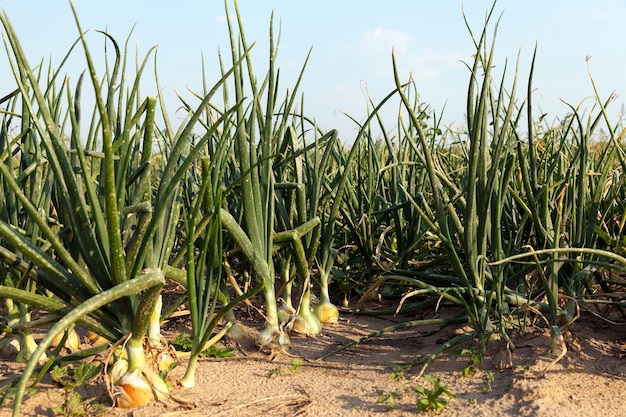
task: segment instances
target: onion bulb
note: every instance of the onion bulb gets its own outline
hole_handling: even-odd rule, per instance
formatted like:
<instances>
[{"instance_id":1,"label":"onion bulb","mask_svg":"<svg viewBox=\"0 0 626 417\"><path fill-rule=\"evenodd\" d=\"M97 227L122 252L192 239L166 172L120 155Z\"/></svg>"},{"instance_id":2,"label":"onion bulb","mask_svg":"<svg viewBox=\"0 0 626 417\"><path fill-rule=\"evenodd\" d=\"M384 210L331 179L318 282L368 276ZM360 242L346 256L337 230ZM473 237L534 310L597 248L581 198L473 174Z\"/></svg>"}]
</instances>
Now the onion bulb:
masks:
<instances>
[{"instance_id":1,"label":"onion bulb","mask_svg":"<svg viewBox=\"0 0 626 417\"><path fill-rule=\"evenodd\" d=\"M245 329L242 328L239 324L235 322L230 322L232 323L232 325L228 331L228 336L232 339L236 341L241 341L250 338L250 336Z\"/></svg>"},{"instance_id":2,"label":"onion bulb","mask_svg":"<svg viewBox=\"0 0 626 417\"><path fill-rule=\"evenodd\" d=\"M20 347L16 357L17 362L25 362L31 359L32 353L33 355L38 346L36 342L32 333L29 332L21 334L20 339ZM45 363L48 359L46 354L42 353L40 357L38 358L38 362L41 364Z\"/></svg>"},{"instance_id":3,"label":"onion bulb","mask_svg":"<svg viewBox=\"0 0 626 417\"><path fill-rule=\"evenodd\" d=\"M68 331L68 335L66 340L63 346L73 352L79 349L80 344L80 340L76 332L73 328ZM59 346L64 335L63 332L55 337L51 345L53 348Z\"/></svg>"},{"instance_id":4,"label":"onion bulb","mask_svg":"<svg viewBox=\"0 0 626 417\"><path fill-rule=\"evenodd\" d=\"M108 342L109 341L105 338L92 331L88 331L87 338L92 345L98 345L103 344Z\"/></svg>"},{"instance_id":5,"label":"onion bulb","mask_svg":"<svg viewBox=\"0 0 626 417\"><path fill-rule=\"evenodd\" d=\"M133 408L145 405L153 401L163 400L167 397L168 389L164 381L153 371L148 367L142 367L130 372L126 372L115 382L114 391L114 396L115 406L122 408Z\"/></svg>"},{"instance_id":6,"label":"onion bulb","mask_svg":"<svg viewBox=\"0 0 626 417\"><path fill-rule=\"evenodd\" d=\"M338 322L339 312L335 305L329 302L322 302L316 307L314 312L317 317L322 324L337 324Z\"/></svg>"},{"instance_id":7,"label":"onion bulb","mask_svg":"<svg viewBox=\"0 0 626 417\"><path fill-rule=\"evenodd\" d=\"M567 352L567 348L565 344L564 338L558 326L551 326L551 339L549 345L549 349L552 354L556 356L561 357Z\"/></svg>"},{"instance_id":8,"label":"onion bulb","mask_svg":"<svg viewBox=\"0 0 626 417\"><path fill-rule=\"evenodd\" d=\"M261 348L266 349L284 349L288 347L290 343L290 339L288 334L279 328L274 329L271 325L266 325L258 334L255 340L255 344Z\"/></svg>"},{"instance_id":9,"label":"onion bulb","mask_svg":"<svg viewBox=\"0 0 626 417\"><path fill-rule=\"evenodd\" d=\"M312 314L312 313L308 308L303 310L302 306L300 312L295 319L292 329L294 332L308 336L316 336L321 333L322 328L322 324L316 315Z\"/></svg>"},{"instance_id":10,"label":"onion bulb","mask_svg":"<svg viewBox=\"0 0 626 417\"><path fill-rule=\"evenodd\" d=\"M12 339L7 339L3 340L2 349L2 355L6 356L10 356L15 355L19 352L20 348L20 344L17 338L10 338Z\"/></svg>"}]
</instances>

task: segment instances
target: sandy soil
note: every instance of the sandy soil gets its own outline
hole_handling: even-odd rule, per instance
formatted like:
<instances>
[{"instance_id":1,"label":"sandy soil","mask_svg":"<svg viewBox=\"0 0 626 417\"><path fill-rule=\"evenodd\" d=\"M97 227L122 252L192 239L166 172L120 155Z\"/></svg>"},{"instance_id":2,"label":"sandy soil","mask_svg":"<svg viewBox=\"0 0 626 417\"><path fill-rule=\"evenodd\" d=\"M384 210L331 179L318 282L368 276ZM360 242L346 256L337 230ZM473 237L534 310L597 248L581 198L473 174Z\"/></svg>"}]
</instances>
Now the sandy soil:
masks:
<instances>
[{"instance_id":1,"label":"sandy soil","mask_svg":"<svg viewBox=\"0 0 626 417\"><path fill-rule=\"evenodd\" d=\"M373 331L411 318L342 316L339 325L326 327L321 336L314 338L293 337L289 354L280 354L274 357L258 351L250 341L238 344L235 358L202 360L196 375L196 386L191 389L172 389L172 400L132 410L112 409L103 382L98 380L79 389L85 401L98 401L106 406L105 415L142 417L161 416L359 416L401 416L418 414L417 401L421 397L413 390L414 386L433 387L426 379L417 377L420 367L401 369L422 355L431 353L443 342L464 331L464 327L448 328L434 335L425 336L426 328L411 328L382 335L350 348L322 362L314 361L320 356ZM565 357L545 371L555 357L548 352L549 332L544 327L530 326L525 333L514 333L515 349L510 353L502 342L490 343L488 353L469 376L463 377L463 369L469 365L469 356L452 352L460 348L478 348L474 341L467 342L435 360L425 371L440 379L442 385L455 395L439 416L568 416L623 416L626 412L626 329L617 325L605 326L596 318L584 316L573 324L565 335L568 351ZM41 391L24 402L21 413L26 416L54 416L51 406L63 404L62 390L48 380L43 380ZM259 329L260 319L240 309L243 323L253 337ZM4 358L0 365L0 382L20 371L13 362ZM187 324L183 318L169 325L172 335ZM180 378L184 371L184 362L169 374L173 379ZM6 402L0 412L0 417L10 415L11 402Z\"/></svg>"}]
</instances>

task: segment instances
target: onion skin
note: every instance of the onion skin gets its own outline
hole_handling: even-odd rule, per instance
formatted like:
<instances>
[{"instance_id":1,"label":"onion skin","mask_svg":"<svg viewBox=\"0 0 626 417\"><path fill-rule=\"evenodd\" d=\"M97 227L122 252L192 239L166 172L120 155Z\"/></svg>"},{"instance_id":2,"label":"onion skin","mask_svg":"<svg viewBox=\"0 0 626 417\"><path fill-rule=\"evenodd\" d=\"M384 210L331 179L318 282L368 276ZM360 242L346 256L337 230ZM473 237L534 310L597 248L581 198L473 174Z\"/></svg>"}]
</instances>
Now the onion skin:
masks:
<instances>
[{"instance_id":1,"label":"onion skin","mask_svg":"<svg viewBox=\"0 0 626 417\"><path fill-rule=\"evenodd\" d=\"M108 343L107 339L97 334L92 331L88 331L87 338L89 342L93 345L97 345L101 344Z\"/></svg>"},{"instance_id":2,"label":"onion skin","mask_svg":"<svg viewBox=\"0 0 626 417\"><path fill-rule=\"evenodd\" d=\"M17 354L20 350L20 345L19 341L15 338L11 338L10 340L6 341L3 345L2 349L2 353L4 356L8 356L17 355Z\"/></svg>"},{"instance_id":3,"label":"onion skin","mask_svg":"<svg viewBox=\"0 0 626 417\"><path fill-rule=\"evenodd\" d=\"M259 348L264 349L278 349L283 350L288 349L290 343L290 339L288 334L280 329L273 329L271 325L266 325L259 333L255 339L255 343Z\"/></svg>"},{"instance_id":4,"label":"onion skin","mask_svg":"<svg viewBox=\"0 0 626 417\"><path fill-rule=\"evenodd\" d=\"M339 315L338 309L332 303L328 302L323 302L316 307L314 312L317 317L322 324L337 324Z\"/></svg>"},{"instance_id":5,"label":"onion skin","mask_svg":"<svg viewBox=\"0 0 626 417\"><path fill-rule=\"evenodd\" d=\"M68 336L63 346L73 352L77 350L80 346L80 340L75 330L73 329L68 331ZM56 348L61 341L64 335L61 332L53 341L51 347Z\"/></svg>"},{"instance_id":6,"label":"onion skin","mask_svg":"<svg viewBox=\"0 0 626 417\"><path fill-rule=\"evenodd\" d=\"M160 351L154 359L155 365L159 372L169 372L178 362L177 358L173 356L170 352L166 351Z\"/></svg>"},{"instance_id":7,"label":"onion skin","mask_svg":"<svg viewBox=\"0 0 626 417\"><path fill-rule=\"evenodd\" d=\"M322 324L316 315L311 312L308 308L304 309L301 309L293 324L292 330L297 333L302 334L308 336L316 336L320 334L322 330Z\"/></svg>"},{"instance_id":8,"label":"onion skin","mask_svg":"<svg viewBox=\"0 0 626 417\"><path fill-rule=\"evenodd\" d=\"M114 362L112 366L108 370L108 375L111 382L116 385L123 375L127 373L128 367L128 362L124 359L120 358Z\"/></svg>"},{"instance_id":9,"label":"onion skin","mask_svg":"<svg viewBox=\"0 0 626 417\"><path fill-rule=\"evenodd\" d=\"M115 384L114 391L115 407L127 409L139 407L150 403L154 401L164 400L168 393L168 389L164 381L149 368L140 369L134 371L125 373Z\"/></svg>"}]
</instances>

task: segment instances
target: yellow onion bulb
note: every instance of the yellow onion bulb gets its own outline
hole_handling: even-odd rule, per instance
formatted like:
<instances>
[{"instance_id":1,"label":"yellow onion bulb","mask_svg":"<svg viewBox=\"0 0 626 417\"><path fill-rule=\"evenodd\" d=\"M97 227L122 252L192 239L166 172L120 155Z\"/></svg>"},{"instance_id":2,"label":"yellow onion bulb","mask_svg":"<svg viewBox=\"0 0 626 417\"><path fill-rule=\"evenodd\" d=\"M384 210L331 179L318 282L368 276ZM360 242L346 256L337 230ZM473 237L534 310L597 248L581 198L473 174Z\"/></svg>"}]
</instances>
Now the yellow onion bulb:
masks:
<instances>
[{"instance_id":1,"label":"yellow onion bulb","mask_svg":"<svg viewBox=\"0 0 626 417\"><path fill-rule=\"evenodd\" d=\"M335 305L329 302L325 302L318 304L314 311L316 316L322 324L337 324L338 322L339 312Z\"/></svg>"},{"instance_id":2,"label":"yellow onion bulb","mask_svg":"<svg viewBox=\"0 0 626 417\"><path fill-rule=\"evenodd\" d=\"M311 313L310 311L305 312L304 313L302 309L300 313L295 319L293 325L292 330L297 333L308 336L316 336L320 333L322 329L322 325L320 321L317 316Z\"/></svg>"},{"instance_id":3,"label":"yellow onion bulb","mask_svg":"<svg viewBox=\"0 0 626 417\"><path fill-rule=\"evenodd\" d=\"M108 342L109 341L105 338L92 331L88 331L87 338L92 345L98 345L103 344Z\"/></svg>"},{"instance_id":4,"label":"yellow onion bulb","mask_svg":"<svg viewBox=\"0 0 626 417\"><path fill-rule=\"evenodd\" d=\"M128 370L128 364L127 360L123 359L115 360L108 370L108 374L110 381L115 385Z\"/></svg>"},{"instance_id":5,"label":"yellow onion bulb","mask_svg":"<svg viewBox=\"0 0 626 417\"><path fill-rule=\"evenodd\" d=\"M177 358L171 353L167 351L161 351L156 355L155 360L156 367L158 368L159 372L169 372L178 362Z\"/></svg>"},{"instance_id":6,"label":"yellow onion bulb","mask_svg":"<svg viewBox=\"0 0 626 417\"><path fill-rule=\"evenodd\" d=\"M118 379L114 387L114 398L116 407L128 409L142 406L152 402L165 399L168 393L168 388L164 381L148 367L139 368L131 372L127 372Z\"/></svg>"},{"instance_id":7,"label":"yellow onion bulb","mask_svg":"<svg viewBox=\"0 0 626 417\"><path fill-rule=\"evenodd\" d=\"M65 342L64 347L68 349L72 352L78 350L80 344L80 340L78 335L74 329L68 330L68 336ZM53 348L59 346L60 343L65 333L61 333L55 337L51 345Z\"/></svg>"}]
</instances>

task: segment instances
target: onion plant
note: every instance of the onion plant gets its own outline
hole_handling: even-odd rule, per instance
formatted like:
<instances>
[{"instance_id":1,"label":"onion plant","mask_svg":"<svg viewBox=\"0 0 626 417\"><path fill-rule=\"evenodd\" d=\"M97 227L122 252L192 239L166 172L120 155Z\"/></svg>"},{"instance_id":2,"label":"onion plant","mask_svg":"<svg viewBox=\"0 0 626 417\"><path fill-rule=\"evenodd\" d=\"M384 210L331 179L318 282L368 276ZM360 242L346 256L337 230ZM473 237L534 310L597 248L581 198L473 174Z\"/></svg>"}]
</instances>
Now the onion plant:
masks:
<instances>
[{"instance_id":1,"label":"onion plant","mask_svg":"<svg viewBox=\"0 0 626 417\"><path fill-rule=\"evenodd\" d=\"M46 247L32 243L35 236L4 219L0 223L0 235L3 241L1 257L12 267L24 273L19 257L30 263L30 275L41 288L50 292L54 297L42 297L25 290L0 287L0 295L47 311L59 319L33 354L40 356L56 336L77 321L88 324L91 330L111 341L125 338L127 365L115 388L117 405L133 406L167 395L165 385L154 373L144 350L144 339L150 332L151 345L158 342L158 324L149 332L150 322L159 316L160 292L178 224L180 184L198 153L220 123L213 126L196 144L191 142L194 127L212 97L233 70L229 70L207 94L195 112L175 131L169 123L164 131L154 129L158 98L141 99L139 93L141 75L150 55L137 64L135 77L128 87L125 82L126 58L111 35L103 33L114 52L112 68L107 68L104 83L100 81L76 13L72 7L88 69L88 76L93 88L96 104L87 137L83 136L80 92L82 76L73 94L67 79L62 84L62 94L52 95L53 84L42 87L30 65L6 14L0 16L7 38L6 46L23 107L21 111L29 117L29 128L36 132L36 141L50 170L54 189L50 203L35 201L21 187L7 161L8 150L0 163L1 178L32 223L36 224ZM22 376L14 404L14 414L18 414L23 394L37 361L31 358ZM51 203L59 215L59 225L52 225L39 211ZM54 114L66 108L65 125L57 124ZM161 138L162 154L155 154L154 138ZM228 110L217 119L229 117L233 110ZM168 114L162 106L164 119Z\"/></svg>"},{"instance_id":2,"label":"onion plant","mask_svg":"<svg viewBox=\"0 0 626 417\"><path fill-rule=\"evenodd\" d=\"M274 283L274 272L272 258L272 253L274 226L274 181L271 160L274 150L275 140L272 121L275 111L276 100L274 64L275 60L274 41L271 30L270 35L270 58L268 76L262 86L258 85L252 70L251 61L247 60L248 77L252 94L250 116L248 120L244 109L240 107L236 115L236 125L234 153L239 164L242 177L241 186L243 215L245 227L245 234L237 234L238 230L230 230L234 240L248 239L254 254L243 252L247 255L253 255L257 262L253 267L261 282L265 299L266 313L266 328L258 335L257 342L260 346L285 346L289 344L289 338L279 325ZM247 50L247 43L241 29L239 34L239 43L235 38L235 29L231 21L227 4L225 3L229 28L232 60L238 61L240 46ZM234 72L235 98L239 102L244 100L244 74L242 69ZM263 110L261 100L264 89L268 97L266 101L267 108ZM242 25L238 9L235 9L240 30Z\"/></svg>"},{"instance_id":3,"label":"onion plant","mask_svg":"<svg viewBox=\"0 0 626 417\"><path fill-rule=\"evenodd\" d=\"M222 129L210 128L213 122L210 117L205 121L201 121L202 125L212 137L207 141L203 157L192 167L186 182L184 198L186 208L185 225L185 246L177 256L185 255L186 284L192 329L192 345L185 374L180 382L183 387L194 387L198 359L202 351L213 345L228 332L236 336L239 332L231 333L232 329L238 326L232 314L232 307L261 291L261 285L230 301L224 286L224 276L223 272L224 254L222 212L225 206L224 195L229 189L224 186L224 178L228 159L232 154L231 115L222 121ZM225 316L229 316L221 331L213 334L221 319ZM218 303L222 304L218 312Z\"/></svg>"},{"instance_id":4,"label":"onion plant","mask_svg":"<svg viewBox=\"0 0 626 417\"><path fill-rule=\"evenodd\" d=\"M3 114L0 138L0 151L9 171L14 173L17 182L27 195L41 207L41 215L52 219L50 215L51 179L49 168L36 141L36 133L29 129L30 118L27 111L14 115L19 96L19 90L1 100L7 104L7 111ZM4 302L6 311L6 336L0 341L0 345L5 353L12 350L17 352L17 361L27 361L37 346L30 328L31 307L21 302L6 298ZM41 235L37 224L25 216L19 201L11 191L6 181L0 179L0 185L3 197L0 215L5 222L14 225L30 237L31 244L41 246L46 250L44 241L40 239ZM4 263L0 268L3 278L3 285L33 292L37 289L36 282L31 279L28 268L21 271L14 268L7 268ZM19 118L19 127L21 134L13 140L9 133L14 118ZM23 255L11 247L17 256ZM44 354L40 359L46 359Z\"/></svg>"},{"instance_id":5,"label":"onion plant","mask_svg":"<svg viewBox=\"0 0 626 417\"><path fill-rule=\"evenodd\" d=\"M316 259L319 272L320 292L320 300L315 312L322 323L336 323L338 318L338 309L332 302L330 298L330 285L332 277L332 272L338 256L336 245L338 234L338 225L349 229L354 216L352 210L358 207L358 203L352 206L350 204L358 190L352 178L362 144L367 137L370 124L377 117L379 111L396 93L395 89L388 94L376 105L363 123L359 127L359 133L347 152L338 140L335 133L331 131L331 145L322 152L318 151L308 160L309 184L312 210L318 210L322 219L320 247ZM358 239L359 233L353 232L354 240ZM351 230L357 231L353 221ZM370 170L367 175L373 174ZM355 241L351 240L350 245Z\"/></svg>"},{"instance_id":6,"label":"onion plant","mask_svg":"<svg viewBox=\"0 0 626 417\"><path fill-rule=\"evenodd\" d=\"M494 93L492 89L492 74L494 46L486 46L486 26L476 44L475 60L471 70L467 102L468 141L467 162L461 183L453 184L439 165L433 143L424 130L420 113L416 112L405 90L401 88L394 61L394 73L400 96L409 120L402 124L403 134L414 139L414 146L420 149L420 158L427 173L436 224L429 221L443 244L452 268L467 290L466 298L458 297L465 305L471 324L484 346L488 336L493 330L490 318L493 302L500 304L505 279L504 270L487 267L488 256L499 258L503 252L500 230L503 200L515 162L510 158L511 130L515 128L514 106L515 84L509 98L505 95L503 85ZM429 209L422 202L418 207L423 213ZM487 293L488 286L493 290Z\"/></svg>"},{"instance_id":7,"label":"onion plant","mask_svg":"<svg viewBox=\"0 0 626 417\"><path fill-rule=\"evenodd\" d=\"M227 312L232 305L223 305L219 314L215 314L218 301L220 301L222 277L222 227L220 210L222 206L222 179L220 174L224 155L230 141L220 138L217 148L211 157L203 157L199 181L194 174L189 177L186 189L187 204L190 209L185 220L186 242L186 255L187 291L192 327L192 346L186 372L180 382L183 387L192 387L195 383L195 374L200 353L218 340L234 324L228 321L222 332L211 338L220 318Z\"/></svg>"},{"instance_id":8,"label":"onion plant","mask_svg":"<svg viewBox=\"0 0 626 417\"><path fill-rule=\"evenodd\" d=\"M233 151L240 177L238 185L241 198L241 206L234 209L240 210L243 221L241 226L230 211L224 208L221 213L221 221L231 238L248 259L256 276L262 285L265 304L266 325L255 340L260 348L283 349L289 345L289 337L284 323L279 322L273 256L275 244L287 241L294 252L297 269L306 283L309 273L306 251L311 251L302 245L302 237L314 229L319 220L314 216L301 225L292 225L292 229L283 231L278 236L276 232L276 171L279 157L291 139L288 129L295 105L296 93L302 75L302 71L292 92L288 92L283 102L279 106L278 73L275 67L277 49L273 29L273 17L270 22L270 34L269 67L266 75L260 84L254 73L251 59L247 56L242 56L241 51L248 48L239 11L235 1L236 27L231 20L228 6L225 2L230 37L232 62L244 60L245 64L232 73L236 102L243 103L247 89L251 95L250 103L237 109L232 126L234 141ZM317 247L313 241L310 247Z\"/></svg>"}]
</instances>

